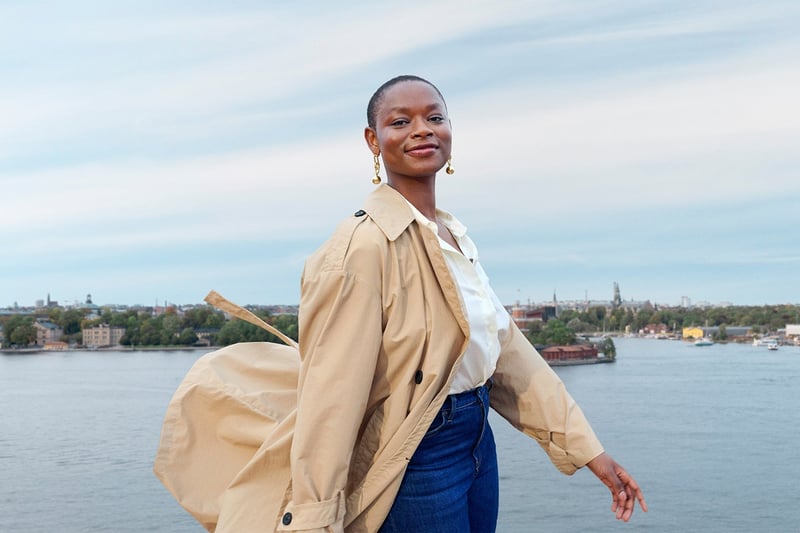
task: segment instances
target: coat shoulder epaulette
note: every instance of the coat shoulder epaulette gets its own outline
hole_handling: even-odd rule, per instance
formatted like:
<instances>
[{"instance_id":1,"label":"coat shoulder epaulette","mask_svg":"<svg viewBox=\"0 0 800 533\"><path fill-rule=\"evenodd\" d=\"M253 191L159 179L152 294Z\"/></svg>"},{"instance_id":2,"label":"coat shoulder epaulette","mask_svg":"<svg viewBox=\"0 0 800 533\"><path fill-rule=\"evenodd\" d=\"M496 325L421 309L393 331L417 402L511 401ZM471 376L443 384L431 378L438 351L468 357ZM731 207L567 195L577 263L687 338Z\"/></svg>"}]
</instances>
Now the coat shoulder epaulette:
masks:
<instances>
[{"instance_id":1,"label":"coat shoulder epaulette","mask_svg":"<svg viewBox=\"0 0 800 533\"><path fill-rule=\"evenodd\" d=\"M336 229L325 247L325 259L323 269L328 270L339 269L343 267L346 254L350 247L357 227L369 218L363 209L359 209L351 216L342 221Z\"/></svg>"}]
</instances>

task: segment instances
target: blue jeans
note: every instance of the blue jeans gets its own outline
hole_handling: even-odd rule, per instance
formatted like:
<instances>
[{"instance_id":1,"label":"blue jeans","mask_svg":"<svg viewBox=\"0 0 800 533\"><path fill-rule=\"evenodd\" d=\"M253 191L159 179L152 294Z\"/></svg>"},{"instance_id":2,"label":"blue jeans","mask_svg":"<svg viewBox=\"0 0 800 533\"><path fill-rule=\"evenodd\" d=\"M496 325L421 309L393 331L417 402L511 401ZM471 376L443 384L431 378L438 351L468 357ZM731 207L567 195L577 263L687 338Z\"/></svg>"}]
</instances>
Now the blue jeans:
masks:
<instances>
[{"instance_id":1,"label":"blue jeans","mask_svg":"<svg viewBox=\"0 0 800 533\"><path fill-rule=\"evenodd\" d=\"M411 459L394 503L379 533L490 533L495 531L498 511L498 475L495 442L488 420L490 384L473 390L448 396L438 414Z\"/></svg>"}]
</instances>

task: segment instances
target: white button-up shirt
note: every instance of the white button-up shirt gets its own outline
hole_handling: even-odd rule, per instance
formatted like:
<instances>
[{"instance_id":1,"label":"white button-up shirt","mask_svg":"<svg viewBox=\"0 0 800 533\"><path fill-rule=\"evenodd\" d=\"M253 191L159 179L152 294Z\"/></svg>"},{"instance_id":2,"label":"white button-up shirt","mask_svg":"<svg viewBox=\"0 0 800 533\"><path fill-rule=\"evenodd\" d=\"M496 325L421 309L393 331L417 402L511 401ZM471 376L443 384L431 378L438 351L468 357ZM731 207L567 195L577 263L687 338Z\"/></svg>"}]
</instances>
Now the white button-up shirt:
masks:
<instances>
[{"instance_id":1,"label":"white button-up shirt","mask_svg":"<svg viewBox=\"0 0 800 533\"><path fill-rule=\"evenodd\" d=\"M460 248L461 252L439 237L442 251L450 271L460 291L469 323L470 337L467 348L451 384L450 395L472 389L486 382L494 372L500 352L499 335L508 329L510 317L489 284L489 280L479 262L477 249L474 243L466 234L467 228L448 212L437 209L436 214L452 235ZM438 236L438 225L426 217L409 202L416 220L422 226L428 228Z\"/></svg>"}]
</instances>

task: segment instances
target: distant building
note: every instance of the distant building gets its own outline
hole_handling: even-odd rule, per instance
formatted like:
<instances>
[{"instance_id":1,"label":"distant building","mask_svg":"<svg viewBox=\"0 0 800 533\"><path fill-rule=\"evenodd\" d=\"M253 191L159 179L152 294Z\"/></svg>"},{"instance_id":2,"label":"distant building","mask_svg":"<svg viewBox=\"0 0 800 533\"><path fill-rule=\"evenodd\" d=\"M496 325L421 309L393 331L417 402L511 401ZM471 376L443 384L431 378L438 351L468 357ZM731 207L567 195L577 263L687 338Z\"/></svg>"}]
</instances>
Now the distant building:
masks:
<instances>
[{"instance_id":1,"label":"distant building","mask_svg":"<svg viewBox=\"0 0 800 533\"><path fill-rule=\"evenodd\" d=\"M547 305L536 307L529 305L520 305L518 301L509 311L516 325L523 331L528 330L532 322L545 322L551 318L555 318L557 315L556 307L551 305Z\"/></svg>"},{"instance_id":2,"label":"distant building","mask_svg":"<svg viewBox=\"0 0 800 533\"><path fill-rule=\"evenodd\" d=\"M212 346L221 328L203 328L195 330L198 339L196 344L202 346Z\"/></svg>"},{"instance_id":3,"label":"distant building","mask_svg":"<svg viewBox=\"0 0 800 533\"><path fill-rule=\"evenodd\" d=\"M63 330L55 324L51 322L42 320L34 322L34 326L36 330L37 337L36 342L36 346L44 346L49 342L59 341L63 335Z\"/></svg>"},{"instance_id":4,"label":"distant building","mask_svg":"<svg viewBox=\"0 0 800 533\"><path fill-rule=\"evenodd\" d=\"M698 339L706 337L712 337L718 334L720 330L720 326L715 326L713 327L689 327L683 328L682 335L683 339ZM725 326L725 332L728 337L744 337L752 334L752 327L748 326Z\"/></svg>"},{"instance_id":5,"label":"distant building","mask_svg":"<svg viewBox=\"0 0 800 533\"><path fill-rule=\"evenodd\" d=\"M787 337L800 337L800 324L787 324L786 327L786 331L785 333Z\"/></svg>"},{"instance_id":6,"label":"distant building","mask_svg":"<svg viewBox=\"0 0 800 533\"><path fill-rule=\"evenodd\" d=\"M516 325L522 330L528 330L532 322L543 322L543 311L540 309L533 309L528 306L521 306L517 303L511 310L511 316Z\"/></svg>"},{"instance_id":7,"label":"distant building","mask_svg":"<svg viewBox=\"0 0 800 533\"><path fill-rule=\"evenodd\" d=\"M661 323L655 323L653 324L649 324L643 328L642 333L650 335L662 335L668 333L668 325Z\"/></svg>"},{"instance_id":8,"label":"distant building","mask_svg":"<svg viewBox=\"0 0 800 533\"><path fill-rule=\"evenodd\" d=\"M547 363L557 362L596 359L598 356L598 349L592 345L571 345L569 346L554 346L545 348L539 351L541 355Z\"/></svg>"},{"instance_id":9,"label":"distant building","mask_svg":"<svg viewBox=\"0 0 800 533\"><path fill-rule=\"evenodd\" d=\"M100 307L93 303L92 300L91 294L87 294L86 299L84 303L79 305L78 307L88 312L85 317L88 320L93 320L100 317L101 312Z\"/></svg>"},{"instance_id":10,"label":"distant building","mask_svg":"<svg viewBox=\"0 0 800 533\"><path fill-rule=\"evenodd\" d=\"M752 333L752 328L749 326L725 326L725 332L728 337L744 337ZM714 327L706 327L702 328L705 337L711 337L719 333L720 328L718 325Z\"/></svg>"},{"instance_id":11,"label":"distant building","mask_svg":"<svg viewBox=\"0 0 800 533\"><path fill-rule=\"evenodd\" d=\"M60 341L55 341L51 342L46 342L43 349L50 351L62 351L67 350L69 346L66 342Z\"/></svg>"},{"instance_id":12,"label":"distant building","mask_svg":"<svg viewBox=\"0 0 800 533\"><path fill-rule=\"evenodd\" d=\"M703 328L697 327L684 327L682 331L682 339L699 339L704 337L704 333Z\"/></svg>"},{"instance_id":13,"label":"distant building","mask_svg":"<svg viewBox=\"0 0 800 533\"><path fill-rule=\"evenodd\" d=\"M95 347L114 346L119 345L122 338L126 332L125 328L111 326L107 324L100 324L100 325L89 328L83 330L83 345L89 347Z\"/></svg>"}]
</instances>

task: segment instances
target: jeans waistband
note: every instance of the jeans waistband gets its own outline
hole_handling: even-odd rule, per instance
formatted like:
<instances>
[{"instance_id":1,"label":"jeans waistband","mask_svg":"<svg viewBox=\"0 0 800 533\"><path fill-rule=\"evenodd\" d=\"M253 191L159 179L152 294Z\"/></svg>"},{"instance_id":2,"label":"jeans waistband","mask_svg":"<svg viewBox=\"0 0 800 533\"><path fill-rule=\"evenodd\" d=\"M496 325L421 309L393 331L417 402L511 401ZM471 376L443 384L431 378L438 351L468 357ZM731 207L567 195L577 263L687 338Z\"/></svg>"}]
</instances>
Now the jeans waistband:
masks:
<instances>
[{"instance_id":1,"label":"jeans waistband","mask_svg":"<svg viewBox=\"0 0 800 533\"><path fill-rule=\"evenodd\" d=\"M479 402L488 402L488 394L492 386L492 378L482 385L473 389L458 393L448 395L443 404L441 410L444 411L457 411L463 408L466 408Z\"/></svg>"}]
</instances>

